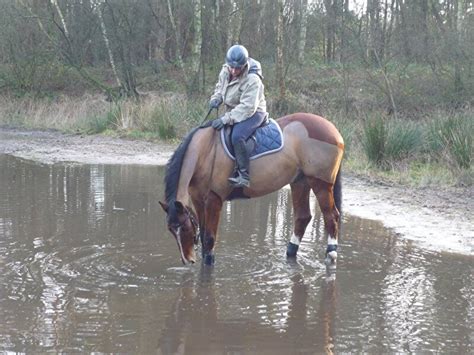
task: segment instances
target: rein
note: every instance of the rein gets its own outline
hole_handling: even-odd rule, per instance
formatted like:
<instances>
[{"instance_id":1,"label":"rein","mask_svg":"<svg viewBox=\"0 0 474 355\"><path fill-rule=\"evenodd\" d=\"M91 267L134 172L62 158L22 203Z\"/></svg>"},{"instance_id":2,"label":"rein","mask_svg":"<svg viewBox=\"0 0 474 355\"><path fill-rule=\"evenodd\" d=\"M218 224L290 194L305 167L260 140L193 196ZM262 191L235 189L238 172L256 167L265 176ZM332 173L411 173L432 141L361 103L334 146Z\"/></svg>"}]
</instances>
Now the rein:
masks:
<instances>
[{"instance_id":1,"label":"rein","mask_svg":"<svg viewBox=\"0 0 474 355\"><path fill-rule=\"evenodd\" d=\"M208 118L214 108L212 107L211 107L208 112L204 119L201 122L199 126L202 126L205 121L207 121ZM217 110L217 115L218 113L218 108Z\"/></svg>"}]
</instances>

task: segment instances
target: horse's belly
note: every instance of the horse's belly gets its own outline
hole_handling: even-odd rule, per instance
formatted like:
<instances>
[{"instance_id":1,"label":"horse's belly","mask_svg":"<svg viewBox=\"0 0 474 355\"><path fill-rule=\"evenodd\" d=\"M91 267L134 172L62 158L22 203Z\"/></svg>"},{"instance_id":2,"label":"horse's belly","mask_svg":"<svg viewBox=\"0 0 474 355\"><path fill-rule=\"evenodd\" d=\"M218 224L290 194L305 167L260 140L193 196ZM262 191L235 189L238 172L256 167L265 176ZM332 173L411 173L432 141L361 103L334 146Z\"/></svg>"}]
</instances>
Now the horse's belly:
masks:
<instances>
[{"instance_id":1,"label":"horse's belly","mask_svg":"<svg viewBox=\"0 0 474 355\"><path fill-rule=\"evenodd\" d=\"M276 153L258 159L251 162L250 169L250 175L251 187L248 192L249 197L255 197L262 196L280 189L284 186L291 182L298 172L298 167L295 160L285 159L281 153Z\"/></svg>"}]
</instances>

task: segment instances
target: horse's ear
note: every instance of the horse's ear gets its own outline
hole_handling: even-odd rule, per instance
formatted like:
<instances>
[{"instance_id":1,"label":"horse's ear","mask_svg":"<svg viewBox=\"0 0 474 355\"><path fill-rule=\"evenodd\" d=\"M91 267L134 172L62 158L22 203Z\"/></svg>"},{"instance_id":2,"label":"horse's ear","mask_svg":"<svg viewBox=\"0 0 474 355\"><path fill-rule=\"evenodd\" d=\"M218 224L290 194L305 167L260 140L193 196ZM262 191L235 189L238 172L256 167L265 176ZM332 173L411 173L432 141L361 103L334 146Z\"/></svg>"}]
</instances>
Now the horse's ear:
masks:
<instances>
[{"instance_id":1,"label":"horse's ear","mask_svg":"<svg viewBox=\"0 0 474 355\"><path fill-rule=\"evenodd\" d=\"M169 206L168 205L166 202L163 202L159 201L159 203L165 212L168 213Z\"/></svg>"},{"instance_id":2,"label":"horse's ear","mask_svg":"<svg viewBox=\"0 0 474 355\"><path fill-rule=\"evenodd\" d=\"M175 202L175 207L177 212L180 213L184 213L185 209L183 204L179 201L175 201L174 204Z\"/></svg>"}]
</instances>

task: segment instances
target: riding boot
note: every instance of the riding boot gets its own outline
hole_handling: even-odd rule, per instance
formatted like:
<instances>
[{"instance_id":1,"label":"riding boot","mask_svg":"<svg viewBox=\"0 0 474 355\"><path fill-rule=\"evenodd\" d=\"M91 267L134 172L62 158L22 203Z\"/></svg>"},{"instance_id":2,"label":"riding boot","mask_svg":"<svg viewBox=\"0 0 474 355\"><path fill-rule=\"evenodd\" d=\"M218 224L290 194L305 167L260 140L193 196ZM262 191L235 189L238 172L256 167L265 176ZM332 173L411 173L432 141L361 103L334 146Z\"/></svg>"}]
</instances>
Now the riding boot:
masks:
<instances>
[{"instance_id":1,"label":"riding boot","mask_svg":"<svg viewBox=\"0 0 474 355\"><path fill-rule=\"evenodd\" d=\"M249 174L249 154L246 147L245 142L239 142L234 145L234 151L236 160L237 170L237 177L231 177L227 180L233 185L234 188L241 187L250 187Z\"/></svg>"}]
</instances>

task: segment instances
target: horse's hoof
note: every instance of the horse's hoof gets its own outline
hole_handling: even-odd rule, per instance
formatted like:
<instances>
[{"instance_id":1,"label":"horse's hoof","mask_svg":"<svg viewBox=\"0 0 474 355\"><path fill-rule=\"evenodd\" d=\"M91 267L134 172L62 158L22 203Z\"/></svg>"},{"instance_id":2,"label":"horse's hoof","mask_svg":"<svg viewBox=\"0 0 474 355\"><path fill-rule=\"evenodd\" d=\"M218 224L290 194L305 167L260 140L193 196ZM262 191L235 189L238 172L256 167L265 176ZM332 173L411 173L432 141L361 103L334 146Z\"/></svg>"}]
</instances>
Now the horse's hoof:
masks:
<instances>
[{"instance_id":1,"label":"horse's hoof","mask_svg":"<svg viewBox=\"0 0 474 355\"><path fill-rule=\"evenodd\" d=\"M324 259L324 263L325 262L327 266L336 265L337 259L337 251L332 251L328 253L327 252L326 259Z\"/></svg>"},{"instance_id":2,"label":"horse's hoof","mask_svg":"<svg viewBox=\"0 0 474 355\"><path fill-rule=\"evenodd\" d=\"M327 245L326 254L326 259L332 260L335 264L337 257L337 245L333 244L329 244L331 245Z\"/></svg>"},{"instance_id":3,"label":"horse's hoof","mask_svg":"<svg viewBox=\"0 0 474 355\"><path fill-rule=\"evenodd\" d=\"M289 242L287 248L286 256L291 258L296 256L299 246L296 244Z\"/></svg>"},{"instance_id":4,"label":"horse's hoof","mask_svg":"<svg viewBox=\"0 0 474 355\"><path fill-rule=\"evenodd\" d=\"M325 262L327 266L335 265L337 261L337 245L328 245L326 252L326 257Z\"/></svg>"},{"instance_id":5,"label":"horse's hoof","mask_svg":"<svg viewBox=\"0 0 474 355\"><path fill-rule=\"evenodd\" d=\"M203 259L204 264L207 265L214 265L215 261L215 258L213 254L206 254Z\"/></svg>"},{"instance_id":6,"label":"horse's hoof","mask_svg":"<svg viewBox=\"0 0 474 355\"><path fill-rule=\"evenodd\" d=\"M332 251L328 253L327 256L329 258L333 261L335 262L337 259L337 251Z\"/></svg>"}]
</instances>

